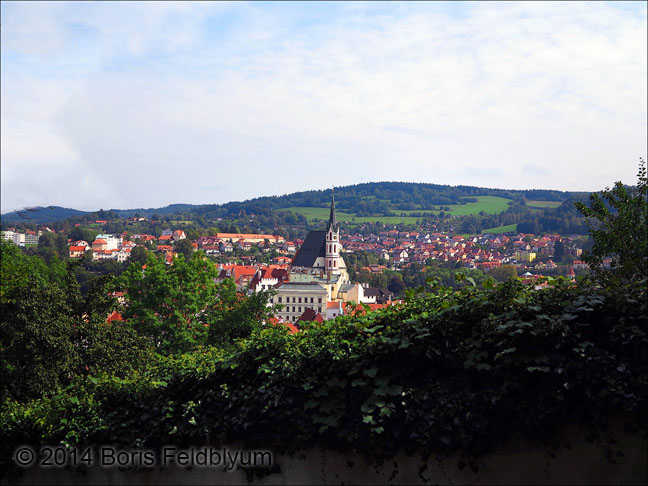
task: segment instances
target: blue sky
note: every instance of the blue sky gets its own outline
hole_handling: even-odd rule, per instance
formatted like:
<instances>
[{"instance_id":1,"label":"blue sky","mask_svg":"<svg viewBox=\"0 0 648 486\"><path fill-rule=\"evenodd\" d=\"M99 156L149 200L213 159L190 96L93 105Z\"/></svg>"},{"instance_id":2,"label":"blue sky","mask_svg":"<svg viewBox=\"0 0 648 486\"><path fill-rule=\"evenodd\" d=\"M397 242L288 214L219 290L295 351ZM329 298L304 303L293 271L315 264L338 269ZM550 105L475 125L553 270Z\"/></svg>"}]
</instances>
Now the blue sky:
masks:
<instances>
[{"instance_id":1,"label":"blue sky","mask_svg":"<svg viewBox=\"0 0 648 486\"><path fill-rule=\"evenodd\" d=\"M508 188L548 188L566 190L600 190L618 180L635 183L638 158L646 156L647 31L645 2L501 2L354 2L232 2L1 2L1 212L34 205L58 205L80 209L156 207L172 203L217 203L371 181L393 180Z\"/></svg>"}]
</instances>

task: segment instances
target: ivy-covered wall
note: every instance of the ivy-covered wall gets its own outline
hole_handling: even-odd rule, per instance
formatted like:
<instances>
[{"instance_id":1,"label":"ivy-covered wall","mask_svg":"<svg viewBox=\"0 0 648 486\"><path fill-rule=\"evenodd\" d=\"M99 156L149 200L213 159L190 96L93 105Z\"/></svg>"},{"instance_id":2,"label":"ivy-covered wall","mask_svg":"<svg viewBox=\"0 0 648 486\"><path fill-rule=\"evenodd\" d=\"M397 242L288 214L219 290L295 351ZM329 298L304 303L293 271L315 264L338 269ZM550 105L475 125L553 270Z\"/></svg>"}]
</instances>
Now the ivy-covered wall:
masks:
<instances>
[{"instance_id":1,"label":"ivy-covered wall","mask_svg":"<svg viewBox=\"0 0 648 486\"><path fill-rule=\"evenodd\" d=\"M609 417L621 417L629 433L644 434L648 389L646 289L635 286L599 286L595 282L556 280L546 289L535 290L515 280L492 288L467 288L458 293L438 287L434 293L410 297L405 305L373 313L346 317L309 327L293 336L280 326L260 329L230 352L212 348L174 358L161 358L150 370L125 380L110 376L85 377L56 395L24 404L5 401L0 419L2 458L5 474L11 467L11 455L16 445L103 445L156 448L163 444L195 447L235 443L280 454L315 448L331 451L352 452L377 462L401 454L457 454L469 464L510 440L522 440L549 447L561 445L560 432L566 424L579 423L588 431L588 439L616 452L603 433Z\"/></svg>"}]
</instances>

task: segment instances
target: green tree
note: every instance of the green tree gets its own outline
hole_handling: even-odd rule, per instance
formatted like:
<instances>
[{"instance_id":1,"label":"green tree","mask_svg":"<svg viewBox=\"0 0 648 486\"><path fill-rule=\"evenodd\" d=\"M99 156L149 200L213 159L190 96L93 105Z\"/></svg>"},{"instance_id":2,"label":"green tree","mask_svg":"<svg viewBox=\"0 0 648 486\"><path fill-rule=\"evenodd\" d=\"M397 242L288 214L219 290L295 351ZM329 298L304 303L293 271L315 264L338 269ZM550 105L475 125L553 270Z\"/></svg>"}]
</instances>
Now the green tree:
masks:
<instances>
[{"instance_id":1,"label":"green tree","mask_svg":"<svg viewBox=\"0 0 648 486\"><path fill-rule=\"evenodd\" d=\"M273 309L267 305L272 292L264 291L247 295L237 291L235 282L228 277L216 286L217 300L208 310L206 316L209 326L208 343L222 347L229 347L238 339L248 337L254 330L258 328L273 315Z\"/></svg>"},{"instance_id":2,"label":"green tree","mask_svg":"<svg viewBox=\"0 0 648 486\"><path fill-rule=\"evenodd\" d=\"M214 280L218 275L217 267L200 251L188 263L181 254L174 260L173 265L167 266L161 257L150 253L144 271L138 263L131 264L116 283L118 289L126 291L127 304L123 314L128 323L142 335L148 338L160 353L170 354L188 351L205 342L207 333L205 318L205 309L214 303L216 295Z\"/></svg>"},{"instance_id":3,"label":"green tree","mask_svg":"<svg viewBox=\"0 0 648 486\"><path fill-rule=\"evenodd\" d=\"M640 159L637 186L629 187L617 181L612 189L607 188L599 193L593 193L590 197L588 206L583 203L575 202L576 207L586 218L594 244L591 250L584 255L584 260L596 271L600 272L604 258L612 257L611 270L607 275L612 275L626 281L648 279L648 229L647 225L648 201L648 189L645 160Z\"/></svg>"},{"instance_id":4,"label":"green tree","mask_svg":"<svg viewBox=\"0 0 648 486\"><path fill-rule=\"evenodd\" d=\"M500 282L504 282L508 280L515 279L517 276L517 269L512 265L503 265L491 268L488 272L489 275L495 279Z\"/></svg>"},{"instance_id":5,"label":"green tree","mask_svg":"<svg viewBox=\"0 0 648 486\"><path fill-rule=\"evenodd\" d=\"M395 275L390 278L387 288L389 290L395 295L401 294L404 290L406 286L400 276Z\"/></svg>"},{"instance_id":6,"label":"green tree","mask_svg":"<svg viewBox=\"0 0 648 486\"><path fill-rule=\"evenodd\" d=\"M554 261L558 262L562 262L564 260L565 256L565 247L563 241L559 239L555 242L554 247Z\"/></svg>"},{"instance_id":7,"label":"green tree","mask_svg":"<svg viewBox=\"0 0 648 486\"><path fill-rule=\"evenodd\" d=\"M143 265L147 262L148 258L149 251L145 246L141 245L136 245L131 251L129 258L131 262L135 262Z\"/></svg>"},{"instance_id":8,"label":"green tree","mask_svg":"<svg viewBox=\"0 0 648 486\"><path fill-rule=\"evenodd\" d=\"M39 397L60 387L79 365L80 362L72 341L73 327L72 310L61 287L54 284L45 285L38 277L31 277L25 286L21 286L12 291L11 299L2 303L2 321L0 321L0 338L2 345L2 391L15 399L22 400Z\"/></svg>"},{"instance_id":9,"label":"green tree","mask_svg":"<svg viewBox=\"0 0 648 486\"><path fill-rule=\"evenodd\" d=\"M180 254L184 255L185 261L189 262L191 260L194 250L193 245L190 240L185 238L179 241L175 245L175 251Z\"/></svg>"},{"instance_id":10,"label":"green tree","mask_svg":"<svg viewBox=\"0 0 648 486\"><path fill-rule=\"evenodd\" d=\"M94 239L98 233L88 228L81 226L76 226L71 230L69 234L69 238L73 241L83 240L91 244Z\"/></svg>"},{"instance_id":11,"label":"green tree","mask_svg":"<svg viewBox=\"0 0 648 486\"><path fill-rule=\"evenodd\" d=\"M108 296L109 277L91 280L85 298L81 295L75 274L80 262L63 263L57 260L47 265L37 256L26 255L12 245L1 242L2 281L0 297L0 338L2 382L1 394L21 401L40 397L70 383L75 376L103 371L124 376L136 368L140 368L150 360L152 348L147 342L119 323L107 324L106 317L117 305L116 301Z\"/></svg>"}]
</instances>

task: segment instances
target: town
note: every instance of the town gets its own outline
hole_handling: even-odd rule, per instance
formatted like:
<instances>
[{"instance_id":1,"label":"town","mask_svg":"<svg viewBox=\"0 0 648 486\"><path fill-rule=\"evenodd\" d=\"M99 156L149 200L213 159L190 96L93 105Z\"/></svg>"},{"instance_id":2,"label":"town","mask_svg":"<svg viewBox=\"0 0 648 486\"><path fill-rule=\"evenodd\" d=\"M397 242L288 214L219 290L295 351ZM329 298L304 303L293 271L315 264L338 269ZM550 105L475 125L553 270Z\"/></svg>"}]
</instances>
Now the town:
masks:
<instances>
[{"instance_id":1,"label":"town","mask_svg":"<svg viewBox=\"0 0 648 486\"><path fill-rule=\"evenodd\" d=\"M588 265L580 259L588 238L581 235L535 234L519 233L515 235L496 234L462 235L445 232L411 231L392 229L365 234L344 232L337 220L335 202L333 198L326 228L311 231L305 239L286 240L283 236L271 234L229 233L221 232L190 239L183 229L165 228L160 236L139 232L97 233L92 241L66 238L67 258L96 262L111 261L126 265L138 260L144 267L148 251L161 255L167 265L172 265L180 253L188 260L195 251L201 251L214 262L220 272L218 280L233 279L239 292L250 293L273 290L267 305L280 305L276 318L296 331L303 320L321 322L355 311L357 305L363 305L363 309L373 310L393 305L403 298L404 290L425 282L425 277L443 269L453 275L467 270L482 279L490 276L500 281L519 276L526 282L540 287L546 285L543 276L564 276L570 278L590 272ZM23 247L38 245L45 235L56 235L56 231L46 226L34 231L18 232L15 227L3 232L3 238ZM103 228L107 220L94 220L74 227ZM148 222L145 217L129 217L130 223ZM80 233L72 230L70 237ZM457 286L457 279L449 282Z\"/></svg>"}]
</instances>

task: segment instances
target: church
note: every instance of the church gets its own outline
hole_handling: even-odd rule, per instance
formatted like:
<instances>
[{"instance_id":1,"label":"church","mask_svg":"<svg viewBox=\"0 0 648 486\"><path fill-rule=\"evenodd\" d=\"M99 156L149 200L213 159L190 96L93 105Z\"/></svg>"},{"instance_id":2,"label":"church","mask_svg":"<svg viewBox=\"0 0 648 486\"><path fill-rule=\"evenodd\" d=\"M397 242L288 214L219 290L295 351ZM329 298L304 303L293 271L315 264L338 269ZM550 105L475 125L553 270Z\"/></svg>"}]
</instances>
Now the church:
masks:
<instances>
[{"instance_id":1,"label":"church","mask_svg":"<svg viewBox=\"0 0 648 486\"><path fill-rule=\"evenodd\" d=\"M334 193L333 192L329 218L325 230L319 230L311 231L293 259L290 271L289 282L300 283L306 283L315 282L327 289L329 302L337 300L338 293L342 285L349 283L349 277L345 263L340 254L342 247L340 242L339 225L336 218Z\"/></svg>"},{"instance_id":2,"label":"church","mask_svg":"<svg viewBox=\"0 0 648 486\"><path fill-rule=\"evenodd\" d=\"M349 287L349 276L343 259L340 255L341 250L339 226L335 212L335 200L333 193L329 219L325 230L319 230L311 231L302 245L297 252L291 265L288 281L276 287L276 296L269 302L282 304L283 308L277 315L285 321L296 322L305 311L309 309L326 316L328 302L341 302L346 288Z\"/></svg>"}]
</instances>

